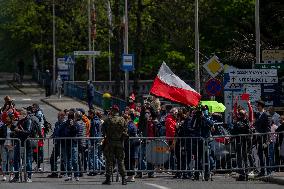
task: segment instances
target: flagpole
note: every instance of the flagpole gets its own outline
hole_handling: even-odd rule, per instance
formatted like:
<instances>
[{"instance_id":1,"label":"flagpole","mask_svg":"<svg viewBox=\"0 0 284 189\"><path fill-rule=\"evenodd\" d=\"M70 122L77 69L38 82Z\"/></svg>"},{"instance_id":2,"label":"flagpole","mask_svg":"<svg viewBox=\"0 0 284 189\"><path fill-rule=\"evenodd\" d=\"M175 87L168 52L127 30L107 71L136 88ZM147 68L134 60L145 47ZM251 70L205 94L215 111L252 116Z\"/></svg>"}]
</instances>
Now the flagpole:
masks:
<instances>
[{"instance_id":1,"label":"flagpole","mask_svg":"<svg viewBox=\"0 0 284 189\"><path fill-rule=\"evenodd\" d=\"M200 92L200 73L199 56L199 26L198 19L199 21L198 14L198 0L195 0L195 89L199 94Z\"/></svg>"}]
</instances>

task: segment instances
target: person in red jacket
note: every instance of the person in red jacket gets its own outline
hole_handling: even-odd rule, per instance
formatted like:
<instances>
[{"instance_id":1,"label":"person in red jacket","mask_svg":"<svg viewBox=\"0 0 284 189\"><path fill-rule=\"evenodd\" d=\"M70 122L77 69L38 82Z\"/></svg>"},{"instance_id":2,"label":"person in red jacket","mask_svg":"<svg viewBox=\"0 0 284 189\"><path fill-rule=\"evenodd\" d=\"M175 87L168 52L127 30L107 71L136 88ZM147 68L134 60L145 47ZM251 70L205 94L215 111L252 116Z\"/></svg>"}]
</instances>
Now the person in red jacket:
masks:
<instances>
[{"instance_id":1,"label":"person in red jacket","mask_svg":"<svg viewBox=\"0 0 284 189\"><path fill-rule=\"evenodd\" d=\"M168 144L170 148L170 158L169 163L165 163L170 166L165 168L171 168L169 169L174 170L175 166L174 157L174 136L175 136L177 120L178 110L177 108L172 108L169 114L166 118L165 120L166 132L166 138L168 142Z\"/></svg>"},{"instance_id":2,"label":"person in red jacket","mask_svg":"<svg viewBox=\"0 0 284 189\"><path fill-rule=\"evenodd\" d=\"M173 143L176 130L177 119L178 109L176 108L172 108L169 115L166 117L165 122L166 130L166 134L167 142L168 140L170 147Z\"/></svg>"}]
</instances>

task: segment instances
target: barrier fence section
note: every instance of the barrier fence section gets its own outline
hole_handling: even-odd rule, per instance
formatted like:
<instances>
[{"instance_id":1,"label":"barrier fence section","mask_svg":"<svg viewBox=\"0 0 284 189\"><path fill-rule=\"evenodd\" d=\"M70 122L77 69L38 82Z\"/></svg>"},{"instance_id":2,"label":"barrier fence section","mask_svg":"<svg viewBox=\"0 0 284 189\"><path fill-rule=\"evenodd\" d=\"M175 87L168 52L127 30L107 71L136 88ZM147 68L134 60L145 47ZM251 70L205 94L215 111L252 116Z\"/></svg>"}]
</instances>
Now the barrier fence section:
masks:
<instances>
[{"instance_id":1,"label":"barrier fence section","mask_svg":"<svg viewBox=\"0 0 284 189\"><path fill-rule=\"evenodd\" d=\"M24 151L24 149L20 140L21 139L10 138L8 139L4 138L0 138L0 173L3 175L9 175L9 180L10 178L11 180L15 173L18 177L22 175L22 166L24 163L23 161L25 156Z\"/></svg>"},{"instance_id":2,"label":"barrier fence section","mask_svg":"<svg viewBox=\"0 0 284 189\"><path fill-rule=\"evenodd\" d=\"M208 180L213 173L218 172L222 173L235 172L242 174L248 174L251 170L263 174L269 174L274 171L283 171L284 165L283 163L284 159L283 151L284 146L283 137L284 133L269 133L267 134L255 134L231 136L213 136L208 138L192 137L180 137L170 138L156 137L152 138L142 137L131 137L124 142L124 151L125 155L124 164L129 175L134 174L141 175L146 172L150 177L154 174L175 174L179 177L192 177L197 180L201 174L203 179ZM103 138L39 138L35 139L26 139L24 146L25 154L24 165L25 176L35 172L48 173L52 173L77 177L83 173L94 174L103 173L105 169L105 161L103 145L102 144ZM36 163L36 167L32 170L30 165L28 165L31 159Z\"/></svg>"},{"instance_id":3,"label":"barrier fence section","mask_svg":"<svg viewBox=\"0 0 284 189\"><path fill-rule=\"evenodd\" d=\"M71 97L75 97L76 98L85 101L87 100L87 94L86 92L87 90L85 85L81 85L77 84L74 82L64 82L64 95ZM103 93L96 91L95 90L94 97L94 104L100 107L103 107L104 100L103 97ZM123 100L115 97L111 97L110 101L111 101L110 105L114 105L115 104L119 106L120 110L124 110L126 106L126 102Z\"/></svg>"},{"instance_id":4,"label":"barrier fence section","mask_svg":"<svg viewBox=\"0 0 284 189\"><path fill-rule=\"evenodd\" d=\"M262 175L268 175L276 171L283 171L284 163L284 144L283 137L284 133L267 133L245 134L238 135L218 136L214 136L208 139L207 141L209 148L208 148L213 167L212 166L212 170L217 171L235 171L241 174L247 174L253 171L261 174Z\"/></svg>"}]
</instances>

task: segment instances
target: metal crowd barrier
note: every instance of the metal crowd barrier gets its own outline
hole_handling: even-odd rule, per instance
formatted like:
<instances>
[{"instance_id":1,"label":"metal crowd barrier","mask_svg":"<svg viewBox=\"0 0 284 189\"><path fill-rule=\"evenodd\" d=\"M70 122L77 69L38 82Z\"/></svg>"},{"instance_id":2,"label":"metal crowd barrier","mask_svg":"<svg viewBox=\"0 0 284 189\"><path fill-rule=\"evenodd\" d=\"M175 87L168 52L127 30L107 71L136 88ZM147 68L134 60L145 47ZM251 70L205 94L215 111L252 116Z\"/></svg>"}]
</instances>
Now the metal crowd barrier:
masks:
<instances>
[{"instance_id":1,"label":"metal crowd barrier","mask_svg":"<svg viewBox=\"0 0 284 189\"><path fill-rule=\"evenodd\" d=\"M0 174L5 175L9 175L10 179L15 174L19 174L19 177L22 178L22 170L23 172L22 166L24 163L23 161L25 156L23 147L22 147L20 139L11 138L9 139L4 138L0 138Z\"/></svg>"},{"instance_id":2,"label":"metal crowd barrier","mask_svg":"<svg viewBox=\"0 0 284 189\"><path fill-rule=\"evenodd\" d=\"M284 164L284 145L283 138L284 132L280 133L264 133L246 134L238 135L218 136L214 136L208 139L207 142L209 147L208 149L211 157L213 161L213 171L233 171L240 172L244 170L247 173L252 172L252 171L264 174L269 174L273 172L283 170Z\"/></svg>"},{"instance_id":3,"label":"metal crowd barrier","mask_svg":"<svg viewBox=\"0 0 284 189\"><path fill-rule=\"evenodd\" d=\"M270 173L273 171L281 171L284 166L283 162L284 158L279 139L283 137L284 133L270 133L266 134L255 134L231 136L215 136L207 138L193 137L184 137L166 138L156 137L152 138L142 137L131 137L124 142L126 170L130 173L139 174L147 173L148 175L159 174L176 174L191 177L199 177L200 174L203 178L215 172L239 172L243 170L247 173L251 171ZM64 175L70 175L74 174L75 177L83 173L103 173L105 169L105 161L101 144L102 138L39 138L35 139L27 139L24 144L25 156L23 163L25 175L29 173L56 173ZM36 165L32 170L27 169L28 158L32 158ZM32 155L26 151L33 151L33 157L26 157Z\"/></svg>"}]
</instances>

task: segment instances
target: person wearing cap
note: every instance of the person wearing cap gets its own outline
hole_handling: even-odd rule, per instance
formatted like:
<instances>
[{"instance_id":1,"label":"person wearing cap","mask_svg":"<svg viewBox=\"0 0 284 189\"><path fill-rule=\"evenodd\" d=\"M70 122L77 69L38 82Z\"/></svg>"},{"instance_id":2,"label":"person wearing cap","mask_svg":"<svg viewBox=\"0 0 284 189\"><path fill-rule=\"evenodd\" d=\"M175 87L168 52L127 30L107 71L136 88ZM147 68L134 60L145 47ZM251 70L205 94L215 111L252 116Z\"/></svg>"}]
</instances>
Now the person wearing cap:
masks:
<instances>
[{"instance_id":1,"label":"person wearing cap","mask_svg":"<svg viewBox=\"0 0 284 189\"><path fill-rule=\"evenodd\" d=\"M262 135L257 136L257 147L259 160L261 168L261 170L259 174L256 176L260 177L265 175L265 170L264 166L269 164L268 150L267 145L268 135L264 134L267 133L271 132L271 128L269 123L269 119L267 114L264 109L265 105L264 101L260 100L256 103L257 110L258 112L256 113L254 126L255 128L256 133L261 133ZM270 169L267 169L267 173L270 174ZM265 155L265 159L264 161L264 157Z\"/></svg>"},{"instance_id":2,"label":"person wearing cap","mask_svg":"<svg viewBox=\"0 0 284 189\"><path fill-rule=\"evenodd\" d=\"M122 178L122 185L126 185L127 183L125 176L126 176L126 172L124 162L125 155L124 152L124 144L123 146L124 140L128 138L127 129L127 125L125 120L123 117L119 116L119 109L117 105L113 105L111 109L111 116L106 119L102 126L102 131L104 139L103 144L103 152L106 159L106 180L101 184L106 185L110 185L111 183L110 177L111 177L113 169L113 160L117 158L118 169L119 167L119 172Z\"/></svg>"}]
</instances>

